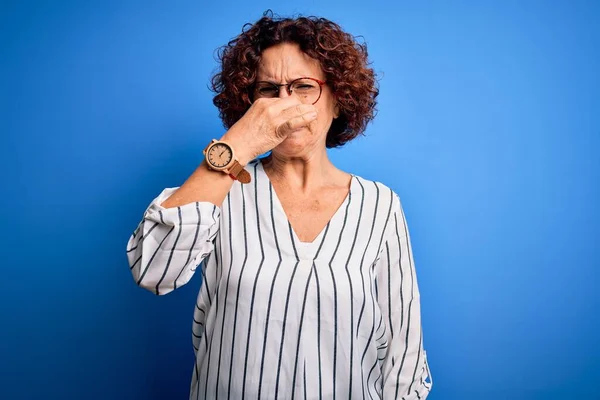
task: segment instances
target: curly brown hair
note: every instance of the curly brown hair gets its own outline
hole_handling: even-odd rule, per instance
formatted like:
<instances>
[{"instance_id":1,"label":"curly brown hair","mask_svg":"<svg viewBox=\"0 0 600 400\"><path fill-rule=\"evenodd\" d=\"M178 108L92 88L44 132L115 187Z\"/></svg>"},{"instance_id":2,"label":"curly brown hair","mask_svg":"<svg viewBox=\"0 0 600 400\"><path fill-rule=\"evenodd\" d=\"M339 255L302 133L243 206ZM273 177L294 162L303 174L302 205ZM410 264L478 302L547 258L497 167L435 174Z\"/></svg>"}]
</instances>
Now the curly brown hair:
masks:
<instances>
[{"instance_id":1,"label":"curly brown hair","mask_svg":"<svg viewBox=\"0 0 600 400\"><path fill-rule=\"evenodd\" d=\"M326 146L332 148L341 146L364 132L368 123L374 118L376 111L376 98L379 93L375 72L370 68L366 44L360 44L349 34L343 31L339 25L329 20L312 16L308 17L288 18L273 17L272 12L268 11L256 23L243 25L242 33L218 50L218 57L222 69L212 77L212 89L216 94L212 100L219 110L224 126L228 129L241 118L251 105L250 93L257 76L257 71L262 52L269 47L282 43L297 43L303 52L319 61L340 110L339 118L334 119L327 135Z\"/></svg>"}]
</instances>

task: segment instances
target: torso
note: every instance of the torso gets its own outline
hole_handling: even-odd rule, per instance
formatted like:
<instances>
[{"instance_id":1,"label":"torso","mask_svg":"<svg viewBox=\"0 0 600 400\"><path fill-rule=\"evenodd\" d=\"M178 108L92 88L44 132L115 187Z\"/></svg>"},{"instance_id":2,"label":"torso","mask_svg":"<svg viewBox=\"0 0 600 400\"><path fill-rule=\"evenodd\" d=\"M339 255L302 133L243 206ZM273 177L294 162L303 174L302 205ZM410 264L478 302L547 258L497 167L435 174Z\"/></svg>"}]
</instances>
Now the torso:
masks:
<instances>
[{"instance_id":1,"label":"torso","mask_svg":"<svg viewBox=\"0 0 600 400\"><path fill-rule=\"evenodd\" d=\"M196 352L196 364L192 378L190 398L243 398L277 398L278 392L288 398L383 398L381 361L385 356L391 330L378 298L388 299L387 282L377 280L383 270L378 262L386 248L386 225L401 215L395 205L393 191L382 184L332 170L331 176L339 176L323 188L314 190L311 196L297 196L278 179L273 183L260 162L252 162L246 167L253 179L249 185L234 183L222 206L215 238L214 249L202 264L202 286L194 311L193 342ZM209 221L216 208L206 207L201 220Z\"/></svg>"}]
</instances>

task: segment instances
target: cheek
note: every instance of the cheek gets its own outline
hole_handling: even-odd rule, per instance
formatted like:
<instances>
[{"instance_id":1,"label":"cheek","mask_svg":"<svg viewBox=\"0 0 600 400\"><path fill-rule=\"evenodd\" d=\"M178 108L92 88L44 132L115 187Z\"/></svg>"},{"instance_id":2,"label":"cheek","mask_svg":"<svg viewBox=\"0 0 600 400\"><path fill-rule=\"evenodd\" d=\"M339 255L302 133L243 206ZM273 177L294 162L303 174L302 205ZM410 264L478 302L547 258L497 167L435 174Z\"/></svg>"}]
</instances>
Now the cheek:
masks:
<instances>
[{"instance_id":1,"label":"cheek","mask_svg":"<svg viewBox=\"0 0 600 400\"><path fill-rule=\"evenodd\" d=\"M333 120L333 116L329 110L325 111L319 111L318 118L308 126L315 135L325 135L329 129Z\"/></svg>"}]
</instances>

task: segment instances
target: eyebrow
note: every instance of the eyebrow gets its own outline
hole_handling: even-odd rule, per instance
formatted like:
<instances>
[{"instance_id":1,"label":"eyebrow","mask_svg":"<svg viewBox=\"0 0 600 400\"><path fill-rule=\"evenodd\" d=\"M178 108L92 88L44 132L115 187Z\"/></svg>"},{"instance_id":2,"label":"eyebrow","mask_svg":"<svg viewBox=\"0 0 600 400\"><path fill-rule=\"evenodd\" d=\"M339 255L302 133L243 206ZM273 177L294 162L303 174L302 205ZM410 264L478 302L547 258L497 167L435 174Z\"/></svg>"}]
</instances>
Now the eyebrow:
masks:
<instances>
[{"instance_id":1,"label":"eyebrow","mask_svg":"<svg viewBox=\"0 0 600 400\"><path fill-rule=\"evenodd\" d=\"M266 78L258 80L257 78L256 82L266 82L276 84L281 84L274 79L275 78L268 77ZM306 75L303 75L299 76L289 80L287 83L292 82L292 81L306 77Z\"/></svg>"}]
</instances>

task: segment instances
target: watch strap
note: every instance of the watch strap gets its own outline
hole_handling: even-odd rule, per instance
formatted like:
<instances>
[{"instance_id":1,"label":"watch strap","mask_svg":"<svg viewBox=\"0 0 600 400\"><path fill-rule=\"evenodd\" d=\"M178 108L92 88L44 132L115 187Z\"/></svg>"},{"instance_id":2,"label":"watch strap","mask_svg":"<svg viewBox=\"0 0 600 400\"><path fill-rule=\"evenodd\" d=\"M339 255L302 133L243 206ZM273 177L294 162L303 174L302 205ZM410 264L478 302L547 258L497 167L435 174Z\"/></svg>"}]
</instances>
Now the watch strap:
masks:
<instances>
[{"instance_id":1,"label":"watch strap","mask_svg":"<svg viewBox=\"0 0 600 400\"><path fill-rule=\"evenodd\" d=\"M251 176L237 160L233 160L232 165L229 169L228 172L232 177L232 178L236 179L242 183L247 184L245 183L250 183L251 179Z\"/></svg>"}]
</instances>

